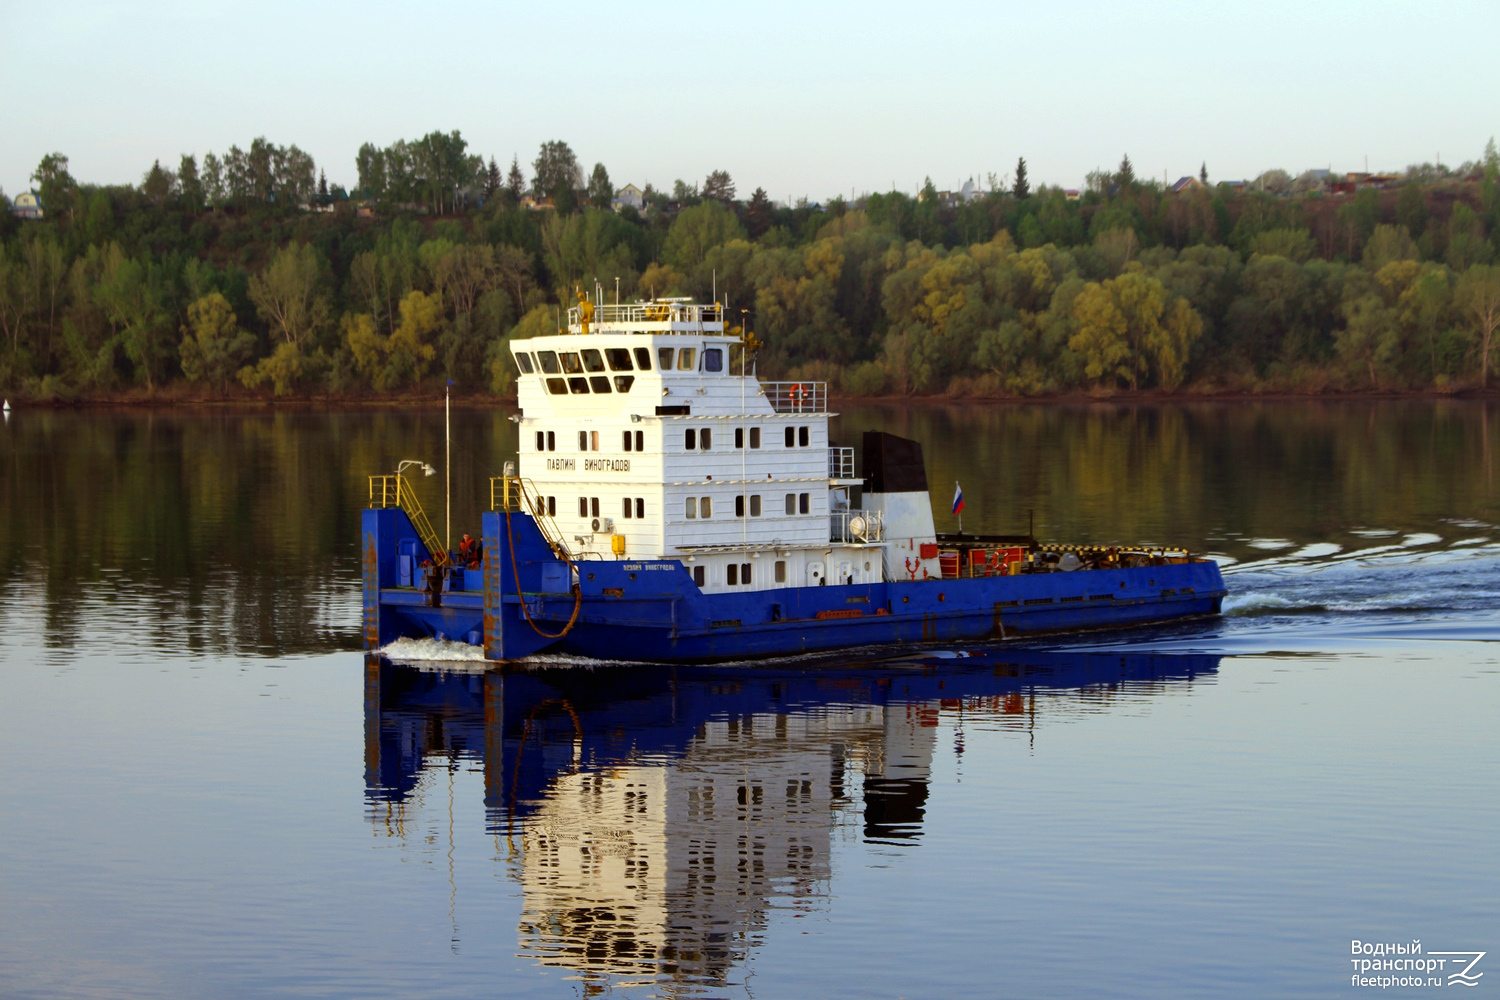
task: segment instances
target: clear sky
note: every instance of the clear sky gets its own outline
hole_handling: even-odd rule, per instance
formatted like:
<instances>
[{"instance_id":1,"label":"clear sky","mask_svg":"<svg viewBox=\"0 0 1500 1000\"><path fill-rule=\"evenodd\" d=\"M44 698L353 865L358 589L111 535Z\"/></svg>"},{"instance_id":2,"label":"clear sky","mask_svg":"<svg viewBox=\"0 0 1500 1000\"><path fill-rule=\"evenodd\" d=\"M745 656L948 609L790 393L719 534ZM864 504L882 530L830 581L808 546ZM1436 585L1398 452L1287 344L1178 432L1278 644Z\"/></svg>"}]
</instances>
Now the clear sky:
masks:
<instances>
[{"instance_id":1,"label":"clear sky","mask_svg":"<svg viewBox=\"0 0 1500 1000\"><path fill-rule=\"evenodd\" d=\"M0 186L13 197L46 152L62 151L83 183L138 183L155 158L175 168L180 153L220 152L260 136L310 152L333 183L354 184L358 146L459 129L475 151L507 165L516 153L526 170L543 140L568 141L586 170L602 160L616 185L699 181L716 167L732 173L742 197L762 185L774 199L919 187L927 175L942 189L991 172L1008 176L1025 155L1032 181L1077 186L1090 169L1115 166L1128 151L1139 175L1176 178L1206 163L1212 179L1251 177L1268 168L1388 169L1441 157L1450 164L1478 158L1488 137L1500 132L1500 1L1131 3L1084 0L1067 4L731 3L542 4L157 0L149 2L0 1Z\"/></svg>"}]
</instances>

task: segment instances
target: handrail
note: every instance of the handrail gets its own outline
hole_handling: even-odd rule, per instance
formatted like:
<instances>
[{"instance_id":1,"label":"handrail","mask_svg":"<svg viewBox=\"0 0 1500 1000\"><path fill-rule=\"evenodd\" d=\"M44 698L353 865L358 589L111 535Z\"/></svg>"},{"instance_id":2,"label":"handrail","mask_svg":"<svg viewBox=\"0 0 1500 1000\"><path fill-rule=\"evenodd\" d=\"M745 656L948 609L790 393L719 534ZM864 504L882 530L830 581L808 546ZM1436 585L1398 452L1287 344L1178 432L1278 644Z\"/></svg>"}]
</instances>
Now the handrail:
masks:
<instances>
[{"instance_id":1,"label":"handrail","mask_svg":"<svg viewBox=\"0 0 1500 1000\"><path fill-rule=\"evenodd\" d=\"M427 548L434 564L440 566L448 565L450 556L427 517L409 481L400 473L389 475L374 475L369 477L369 506L373 508L397 507L407 514L423 543Z\"/></svg>"},{"instance_id":2,"label":"handrail","mask_svg":"<svg viewBox=\"0 0 1500 1000\"><path fill-rule=\"evenodd\" d=\"M761 382L761 390L776 413L828 413L828 384L824 382L785 382Z\"/></svg>"},{"instance_id":3,"label":"handrail","mask_svg":"<svg viewBox=\"0 0 1500 1000\"><path fill-rule=\"evenodd\" d=\"M719 305L657 301L653 302L593 306L590 329L601 332L608 326L621 324L662 325L690 325L694 326L721 325L723 321L723 309ZM567 311L568 328L582 328L582 308L575 306Z\"/></svg>"},{"instance_id":4,"label":"handrail","mask_svg":"<svg viewBox=\"0 0 1500 1000\"><path fill-rule=\"evenodd\" d=\"M548 545L560 558L571 559L571 553L563 541L563 534L552 517L547 513L544 500L536 490L535 483L518 476L490 477L490 496L491 510L504 513L526 512L531 514Z\"/></svg>"},{"instance_id":5,"label":"handrail","mask_svg":"<svg viewBox=\"0 0 1500 1000\"><path fill-rule=\"evenodd\" d=\"M828 451L829 465L829 477L833 479L854 479L854 449L850 447L830 447Z\"/></svg>"}]
</instances>

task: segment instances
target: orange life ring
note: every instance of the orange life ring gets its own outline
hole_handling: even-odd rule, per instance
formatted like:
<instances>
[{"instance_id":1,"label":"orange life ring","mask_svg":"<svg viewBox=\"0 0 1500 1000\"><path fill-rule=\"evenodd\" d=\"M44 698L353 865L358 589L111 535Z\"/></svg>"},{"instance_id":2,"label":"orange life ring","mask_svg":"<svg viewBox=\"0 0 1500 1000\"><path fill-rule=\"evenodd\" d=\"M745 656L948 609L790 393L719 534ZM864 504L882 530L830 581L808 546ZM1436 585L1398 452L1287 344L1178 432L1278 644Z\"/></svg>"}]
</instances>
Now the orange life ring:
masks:
<instances>
[{"instance_id":1,"label":"orange life ring","mask_svg":"<svg viewBox=\"0 0 1500 1000\"><path fill-rule=\"evenodd\" d=\"M789 391L789 395L793 402L800 405L803 400L805 393L804 386L800 383L794 383Z\"/></svg>"}]
</instances>

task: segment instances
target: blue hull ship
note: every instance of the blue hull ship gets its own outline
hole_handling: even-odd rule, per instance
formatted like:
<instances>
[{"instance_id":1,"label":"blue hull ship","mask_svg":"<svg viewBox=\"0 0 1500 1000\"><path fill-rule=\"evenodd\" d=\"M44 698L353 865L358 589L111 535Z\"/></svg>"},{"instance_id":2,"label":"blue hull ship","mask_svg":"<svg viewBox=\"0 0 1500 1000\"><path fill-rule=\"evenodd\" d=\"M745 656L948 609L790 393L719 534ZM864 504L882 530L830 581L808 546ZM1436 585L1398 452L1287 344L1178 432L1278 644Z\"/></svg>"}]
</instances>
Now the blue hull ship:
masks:
<instances>
[{"instance_id":1,"label":"blue hull ship","mask_svg":"<svg viewBox=\"0 0 1500 1000\"><path fill-rule=\"evenodd\" d=\"M869 645L942 642L1133 625L1218 613L1226 591L1216 563L1181 550L1127 546L1077 546L1040 543L1033 537L936 533L920 444L884 433L865 433L857 476L854 449L829 442L826 384L764 383L747 373L752 344L724 326L718 306L661 300L619 307L580 302L563 333L509 344L518 369L520 467L493 479L477 542L452 553L434 532L408 479L400 473L370 477L370 505L362 514L364 645L374 651L402 637L447 639L482 646L487 659L517 660L545 652L608 660L698 662L774 657Z\"/></svg>"}]
</instances>

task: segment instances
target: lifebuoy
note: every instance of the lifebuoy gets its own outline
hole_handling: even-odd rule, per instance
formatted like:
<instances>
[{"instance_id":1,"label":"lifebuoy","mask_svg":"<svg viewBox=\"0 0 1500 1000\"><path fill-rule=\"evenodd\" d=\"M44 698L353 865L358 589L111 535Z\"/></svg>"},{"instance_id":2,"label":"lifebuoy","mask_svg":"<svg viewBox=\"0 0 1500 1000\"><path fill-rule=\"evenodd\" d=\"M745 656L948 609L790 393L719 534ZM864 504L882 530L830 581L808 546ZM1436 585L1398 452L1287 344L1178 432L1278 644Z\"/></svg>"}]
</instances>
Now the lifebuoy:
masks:
<instances>
[{"instance_id":1,"label":"lifebuoy","mask_svg":"<svg viewBox=\"0 0 1500 1000\"><path fill-rule=\"evenodd\" d=\"M802 403L805 393L804 386L800 383L794 383L789 392L790 397L793 402L798 405Z\"/></svg>"}]
</instances>

